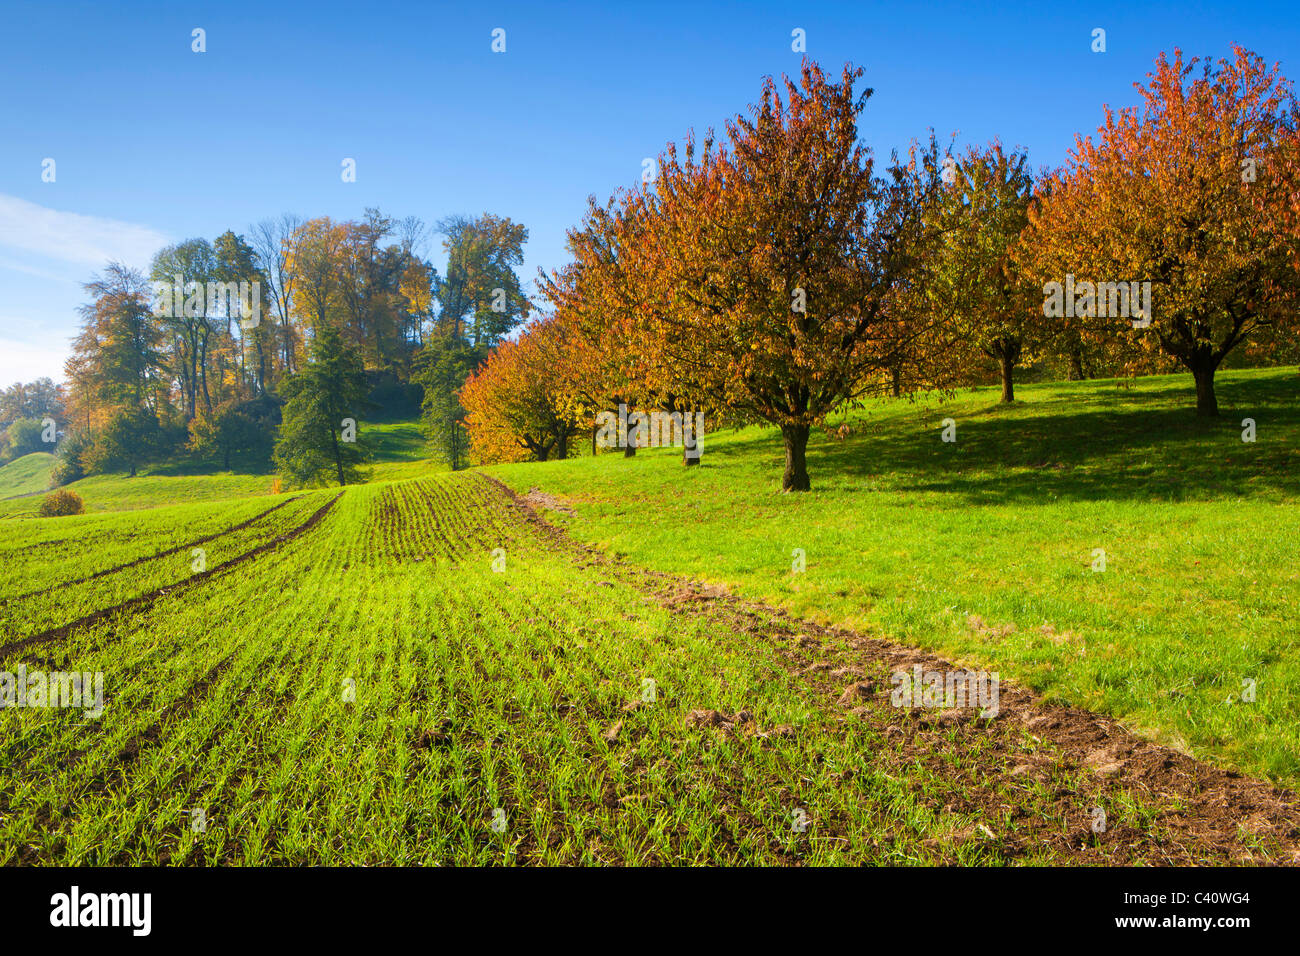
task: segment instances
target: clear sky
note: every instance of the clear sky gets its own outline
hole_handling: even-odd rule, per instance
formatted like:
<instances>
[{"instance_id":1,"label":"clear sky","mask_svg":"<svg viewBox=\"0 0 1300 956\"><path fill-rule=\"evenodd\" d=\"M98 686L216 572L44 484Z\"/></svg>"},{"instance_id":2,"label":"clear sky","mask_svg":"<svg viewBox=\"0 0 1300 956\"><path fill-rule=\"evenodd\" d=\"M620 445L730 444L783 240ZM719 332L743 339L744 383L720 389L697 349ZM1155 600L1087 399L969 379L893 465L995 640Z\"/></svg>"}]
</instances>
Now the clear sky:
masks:
<instances>
[{"instance_id":1,"label":"clear sky","mask_svg":"<svg viewBox=\"0 0 1300 956\"><path fill-rule=\"evenodd\" d=\"M836 71L846 60L862 66L874 94L861 121L861 134L881 159L933 127L942 139L1025 146L1035 167L1061 163L1076 133L1095 130L1105 105L1129 106L1156 53L1180 46L1189 54L1224 56L1239 42L1300 80L1300 3L967 3L912 5L904 2L674 3L323 2L0 2L0 385L45 375L60 379L86 281L111 257L145 269L157 247L189 236L209 237L285 212L350 219L368 207L432 222L452 213L507 215L530 228L525 279L565 262L564 231L579 219L589 193L601 198L640 179L642 161L691 129L716 128L757 98L763 75L797 71L791 31L805 30L808 55ZM340 179L343 159L356 159L356 183ZM206 53L191 52L194 28L206 30ZM1105 29L1106 52L1091 52L1093 29ZM505 29L505 53L491 51L493 29ZM44 159L55 159L55 183L41 181ZM440 265L443 253L436 237L427 250Z\"/></svg>"}]
</instances>

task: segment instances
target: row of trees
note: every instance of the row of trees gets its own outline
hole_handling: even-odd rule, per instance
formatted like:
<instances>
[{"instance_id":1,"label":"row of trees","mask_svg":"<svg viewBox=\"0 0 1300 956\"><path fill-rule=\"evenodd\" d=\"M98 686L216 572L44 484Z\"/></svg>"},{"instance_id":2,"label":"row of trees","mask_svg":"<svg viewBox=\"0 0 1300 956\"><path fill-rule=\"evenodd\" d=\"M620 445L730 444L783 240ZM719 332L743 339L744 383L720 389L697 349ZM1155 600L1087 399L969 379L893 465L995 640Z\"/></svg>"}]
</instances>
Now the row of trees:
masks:
<instances>
[{"instance_id":1,"label":"row of trees","mask_svg":"<svg viewBox=\"0 0 1300 956\"><path fill-rule=\"evenodd\" d=\"M1097 372L1135 374L1182 366L1194 376L1197 414L1216 415L1213 374L1234 351L1253 362L1295 361L1295 311L1300 291L1300 144L1292 86L1258 57L1236 47L1232 58L1215 62L1160 56L1135 108L1108 113L1095 138L1078 138L1063 168L1032 175L1025 152L993 144L954 155L931 138L880 170L859 140L857 122L871 91L855 91L862 72L847 66L837 82L806 60L798 80L766 81L760 101L726 125L726 137L666 147L654 182L590 205L583 222L569 233L570 265L541 278L551 313L491 356L462 392L473 447L479 459L542 458L567 451L568 437L593 424L593 414L616 406L707 413L710 423L765 422L780 428L786 451L785 491L810 488L805 455L810 430L834 410L873 393L899 394L972 382L990 362L1002 380L1002 400L1012 402L1017 367L1049 358L1074 378Z\"/></svg>"},{"instance_id":2,"label":"row of trees","mask_svg":"<svg viewBox=\"0 0 1300 956\"><path fill-rule=\"evenodd\" d=\"M283 419L302 423L285 405L313 393L314 364L344 356L360 370L361 386L348 375L344 392L355 416L365 409L403 417L423 407L424 421L442 456L456 468L467 461L458 391L489 350L527 318L530 306L516 271L521 264L528 230L504 216L453 217L437 223L447 260L443 273L420 254L427 228L416 218L394 220L371 208L357 221L284 217L259 223L245 236L228 231L212 242L197 237L166 247L155 255L148 275L114 262L85 286L91 300L82 308L82 326L67 366L67 413L74 435L65 445L61 481L99 470L135 470L142 464L188 451L225 467L305 461L302 432L279 454L273 449ZM324 470L340 481L355 473L349 447ZM312 426L313 441L332 444ZM332 409L338 395L319 400Z\"/></svg>"}]
</instances>

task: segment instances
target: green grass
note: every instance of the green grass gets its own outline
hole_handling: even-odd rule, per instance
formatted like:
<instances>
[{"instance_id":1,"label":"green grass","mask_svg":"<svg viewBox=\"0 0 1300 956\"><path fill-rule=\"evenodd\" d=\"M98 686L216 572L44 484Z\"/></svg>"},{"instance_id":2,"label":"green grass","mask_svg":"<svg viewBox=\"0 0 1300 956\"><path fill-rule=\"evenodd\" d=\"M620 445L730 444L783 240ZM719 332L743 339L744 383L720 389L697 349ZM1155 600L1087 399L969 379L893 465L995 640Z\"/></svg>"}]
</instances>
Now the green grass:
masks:
<instances>
[{"instance_id":1,"label":"green grass","mask_svg":"<svg viewBox=\"0 0 1300 956\"><path fill-rule=\"evenodd\" d=\"M980 389L944 401L881 402L847 416L854 433L843 443L818 433L810 448L813 494L780 495L780 441L770 429L708 435L703 466L684 470L675 450L490 468L520 491L537 486L573 507L549 515L575 536L633 560L615 564L550 539L476 473L437 474L412 423L372 426L379 454L370 485L269 495L269 475L99 477L80 482L97 514L6 522L0 549L0 669L102 672L106 709L95 719L74 708L0 709L0 863L417 864L1000 864L1283 861L1246 819L1235 846L1186 840L1184 799L1095 774L1014 719L934 727L889 705L887 691L845 704L839 694L861 676L889 686L886 659L868 665L849 638L825 635L808 645L794 624L685 599L650 571L697 577L821 622L842 623L936 651L1100 713L1196 755L1295 786L1300 720L1294 610L1300 603L1296 470L1300 431L1294 370L1223 374L1221 422L1196 421L1181 377L1024 387L1009 409ZM1109 819L1107 835L1089 834L1086 814L1100 805ZM1242 444L1239 421L1255 417L1259 441ZM945 417L957 420L957 443L938 441ZM1255 701L1241 700L1241 679L1256 680ZM1106 549L1106 571L1093 572L1093 548ZM194 808L206 812L206 832L190 828ZM205 571L195 574L194 542L202 541ZM804 549L806 570L793 572L793 549Z\"/></svg>"},{"instance_id":2,"label":"green grass","mask_svg":"<svg viewBox=\"0 0 1300 956\"><path fill-rule=\"evenodd\" d=\"M36 452L16 459L0 468L0 500L43 491L48 486L50 474L55 462L55 456L45 452Z\"/></svg>"},{"instance_id":3,"label":"green grass","mask_svg":"<svg viewBox=\"0 0 1300 956\"><path fill-rule=\"evenodd\" d=\"M177 504L192 504L270 495L275 475L269 472L213 471L205 463L181 459L141 470L134 479L125 473L90 476L65 486L81 495L87 513L137 510ZM364 468L368 481L379 482L427 476L447 470L443 466L428 460L425 440L416 422L360 423L360 435L371 444L375 460ZM0 517L34 517L42 499L38 496L0 501ZM29 459L52 458L39 453L25 457L0 470L0 498L4 498L3 488L8 469L23 464L25 470L13 473L15 482L27 480L18 476L36 472L38 462L26 465ZM48 468L42 481L48 481Z\"/></svg>"},{"instance_id":4,"label":"green grass","mask_svg":"<svg viewBox=\"0 0 1300 956\"><path fill-rule=\"evenodd\" d=\"M175 504L222 501L237 498L271 494L273 476L226 473L203 475L163 475L142 473L133 478L124 475L95 475L65 486L81 496L87 512L128 511L152 508ZM41 496L0 502L0 517L32 517L40 506Z\"/></svg>"},{"instance_id":5,"label":"green grass","mask_svg":"<svg viewBox=\"0 0 1300 956\"><path fill-rule=\"evenodd\" d=\"M1060 700L1119 717L1128 727L1187 752L1291 785L1300 782L1300 668L1294 617L1300 602L1300 406L1296 371L1287 369L1220 373L1218 387L1222 418L1206 422L1193 416L1187 376L1018 387L1019 402L1002 408L993 389L966 390L951 400L882 401L846 416L855 433L842 443L818 432L810 443L811 495L781 495L782 447L775 431L755 428L708 436L701 468L683 469L677 451L664 450L489 469L518 490L536 486L571 503L577 516L554 515L581 537L654 569L702 578L813 619L843 623L985 667ZM957 422L957 442L940 442L941 421L950 417ZM1243 443L1241 420L1256 421L1257 442ZM1106 570L1093 572L1094 549L1105 549ZM806 554L806 572L792 571L795 548ZM1246 680L1255 681L1255 701L1241 701Z\"/></svg>"},{"instance_id":6,"label":"green grass","mask_svg":"<svg viewBox=\"0 0 1300 956\"><path fill-rule=\"evenodd\" d=\"M1159 833L1151 803L1120 790L1101 793L1088 773L1058 768L1034 782L1003 774L1007 760L1051 759L1051 750L1022 731L941 738L951 749L931 761L903 752L869 719L852 719L790 666L787 649L765 633L683 613L610 571L555 548L481 479L455 474L431 480L348 488L315 529L258 558L200 580L166 557L108 574L96 590L59 589L41 607L41 619L11 616L7 641L39 637L61 594L66 619L165 580L172 583L155 601L34 645L0 645L0 666L103 672L106 686L103 716L88 719L77 709L0 710L0 863L127 864L156 863L261 864L1046 863L1057 859L1083 807L1104 805L1117 832ZM749 713L744 732L726 733L689 720L697 709ZM134 516L83 517L89 543L127 530ZM161 546L175 541L179 510L140 530ZM1089 859L1134 858L1125 840L1089 848ZM228 556L265 538L260 532L220 546ZM190 823L193 809L203 809L208 827L197 834ZM1077 794L1077 804L1063 817L1058 794ZM215 512L191 505L191 514L212 524ZM308 509L335 495L314 492Z\"/></svg>"},{"instance_id":7,"label":"green grass","mask_svg":"<svg viewBox=\"0 0 1300 956\"><path fill-rule=\"evenodd\" d=\"M363 438L370 444L373 455L373 462L368 468L370 481L377 482L424 477L446 471L446 467L430 460L432 452L418 422L392 422L388 423L363 424L361 430Z\"/></svg>"}]
</instances>

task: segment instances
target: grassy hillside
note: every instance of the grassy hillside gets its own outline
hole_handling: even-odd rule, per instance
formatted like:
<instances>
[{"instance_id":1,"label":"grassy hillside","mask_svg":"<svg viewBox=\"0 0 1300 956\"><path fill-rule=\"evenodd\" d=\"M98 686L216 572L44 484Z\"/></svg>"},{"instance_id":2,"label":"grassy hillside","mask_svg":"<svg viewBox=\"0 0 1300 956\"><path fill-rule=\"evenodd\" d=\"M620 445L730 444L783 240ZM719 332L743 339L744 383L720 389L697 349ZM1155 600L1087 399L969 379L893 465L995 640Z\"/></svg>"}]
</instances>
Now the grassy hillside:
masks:
<instances>
[{"instance_id":1,"label":"grassy hillside","mask_svg":"<svg viewBox=\"0 0 1300 956\"><path fill-rule=\"evenodd\" d=\"M50 473L55 463L55 456L45 452L37 452L16 459L0 468L0 500L42 491L48 486Z\"/></svg>"},{"instance_id":2,"label":"grassy hillside","mask_svg":"<svg viewBox=\"0 0 1300 956\"><path fill-rule=\"evenodd\" d=\"M1300 431L1294 371L1224 375L1221 422L1196 421L1181 377L1027 387L1008 409L988 389L914 402L881 402L848 415L844 441L818 434L809 449L814 494L780 495L780 441L770 429L708 435L702 467L685 470L675 449L487 469L529 496L516 501L481 473L436 474L413 424L373 425L379 461L369 485L270 494L268 475L106 477L84 481L102 513L7 522L0 546L0 669L102 673L104 708L0 708L0 863L416 864L547 863L983 864L1300 862L1300 816L1291 797L1145 742L1125 727L1202 758L1291 786L1300 784L1295 609L1300 603L1296 460ZM1002 675L999 713L895 707L892 673L954 662ZM535 521L530 506L570 529L569 538ZM1255 418L1258 441L1241 442L1241 418ZM944 418L957 421L957 442L939 441Z\"/></svg>"},{"instance_id":3,"label":"grassy hillside","mask_svg":"<svg viewBox=\"0 0 1300 956\"><path fill-rule=\"evenodd\" d=\"M90 476L66 486L82 496L87 512L135 510L177 504L208 502L269 495L272 491L274 475L270 473L205 472L202 465L182 461L144 469L132 479L126 473ZM368 466L370 481L385 481L430 475L446 469L426 459L425 440L415 422L361 423L360 434L371 443L375 454L374 464ZM36 514L41 498L34 497L0 502L0 517L30 517ZM39 456L31 455L12 464L17 464ZM4 477L10 465L0 471L0 478Z\"/></svg>"},{"instance_id":4,"label":"grassy hillside","mask_svg":"<svg viewBox=\"0 0 1300 956\"><path fill-rule=\"evenodd\" d=\"M951 400L881 401L844 418L854 432L843 442L815 433L808 452L813 494L781 496L782 447L775 431L755 428L708 436L701 468L683 469L679 452L666 450L488 469L519 491L535 486L569 504L576 514L551 514L575 534L652 569L693 576L813 619L846 624L991 669L1057 699L1106 713L1177 749L1293 784L1300 778L1300 651L1294 618L1300 595L1300 380L1288 369L1223 373L1219 376L1220 420L1207 422L1193 416L1187 375L1026 386L1013 406L1001 407L994 389L966 390ZM939 440L944 418L957 422L956 443ZM1255 419L1257 442L1243 443L1241 421ZM806 571L793 571L794 549L804 550ZM1105 551L1105 571L1094 571L1095 548ZM1242 701L1246 681L1254 681L1255 701Z\"/></svg>"}]
</instances>

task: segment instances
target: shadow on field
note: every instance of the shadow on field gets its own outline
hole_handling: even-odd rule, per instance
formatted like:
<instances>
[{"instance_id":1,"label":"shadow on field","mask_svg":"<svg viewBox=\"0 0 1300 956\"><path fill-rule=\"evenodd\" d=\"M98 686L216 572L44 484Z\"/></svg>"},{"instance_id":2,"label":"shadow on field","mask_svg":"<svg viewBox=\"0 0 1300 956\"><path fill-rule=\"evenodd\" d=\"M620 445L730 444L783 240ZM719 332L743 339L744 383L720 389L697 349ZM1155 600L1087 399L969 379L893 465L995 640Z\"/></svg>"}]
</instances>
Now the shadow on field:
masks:
<instances>
[{"instance_id":1,"label":"shadow on field","mask_svg":"<svg viewBox=\"0 0 1300 956\"><path fill-rule=\"evenodd\" d=\"M831 474L868 479L893 490L954 495L978 504L1031 503L1060 499L1180 501L1238 497L1293 497L1300 489L1300 382L1291 377L1216 383L1221 415L1216 419L1197 418L1190 390L1163 389L1153 392L1094 382L1079 383L1079 395L1026 393L1027 400L1006 407L992 400L976 406L964 395L957 402L918 406L900 417L852 420L853 434L842 443L828 437L826 430L815 431L809 443L809 465L816 488L818 476ZM772 431L733 449L738 454L756 454L760 441L780 452L779 437ZM942 421L950 417L956 421L956 442L941 442ZM1243 418L1255 420L1256 442L1242 441Z\"/></svg>"}]
</instances>

